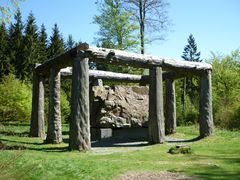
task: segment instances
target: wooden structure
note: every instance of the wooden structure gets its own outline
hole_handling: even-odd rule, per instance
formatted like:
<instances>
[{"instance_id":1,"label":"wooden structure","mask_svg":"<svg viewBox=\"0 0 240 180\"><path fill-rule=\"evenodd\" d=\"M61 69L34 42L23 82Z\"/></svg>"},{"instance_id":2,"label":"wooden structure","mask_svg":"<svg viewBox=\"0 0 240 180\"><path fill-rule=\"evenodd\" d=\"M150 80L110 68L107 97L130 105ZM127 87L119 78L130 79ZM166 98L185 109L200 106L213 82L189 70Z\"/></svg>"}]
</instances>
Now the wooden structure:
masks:
<instances>
[{"instance_id":1,"label":"wooden structure","mask_svg":"<svg viewBox=\"0 0 240 180\"><path fill-rule=\"evenodd\" d=\"M32 112L30 136L44 137L44 100L43 78L49 78L50 97L49 98L49 106L48 129L46 142L53 143L59 143L62 141L61 128L60 93L60 73L65 76L72 77L72 91L71 110L69 150L89 150L91 147L90 135L89 104L89 78L112 80L130 82L149 83L149 143L154 144L159 143L163 143L165 138L165 133L174 133L176 130L176 109L174 79L182 77L196 75L201 77L200 110L200 137L210 136L213 132L211 74L212 66L206 63L180 61L153 56L143 55L116 50L100 48L90 47L85 42L69 51L50 60L41 65L37 66L34 70L33 87ZM89 70L88 61L90 60L99 63L110 63L116 65L125 65L150 69L150 76L144 76L108 72L93 70ZM163 80L166 80L166 123L164 119L163 104ZM60 70L72 65L72 70L68 69Z\"/></svg>"}]
</instances>

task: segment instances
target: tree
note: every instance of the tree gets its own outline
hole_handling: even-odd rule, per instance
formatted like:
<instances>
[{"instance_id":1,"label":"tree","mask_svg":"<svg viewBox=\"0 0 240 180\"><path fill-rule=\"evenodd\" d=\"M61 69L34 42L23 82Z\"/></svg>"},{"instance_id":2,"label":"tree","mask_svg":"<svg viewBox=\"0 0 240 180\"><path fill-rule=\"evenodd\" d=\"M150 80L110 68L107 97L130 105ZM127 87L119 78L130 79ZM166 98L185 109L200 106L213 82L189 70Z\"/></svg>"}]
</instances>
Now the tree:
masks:
<instances>
[{"instance_id":1,"label":"tree","mask_svg":"<svg viewBox=\"0 0 240 180\"><path fill-rule=\"evenodd\" d=\"M99 36L96 40L98 46L106 48L110 48L124 50L135 50L138 44L138 39L136 35L136 31L138 28L136 24L131 20L131 16L133 15L131 11L125 11L122 0L105 0L101 1L96 1L99 8L100 14L94 17L94 23L98 24L100 28L98 32L98 36ZM121 66L103 65L97 65L97 69L109 70L117 72L135 72L139 70L128 67L126 68Z\"/></svg>"},{"instance_id":2,"label":"tree","mask_svg":"<svg viewBox=\"0 0 240 180\"><path fill-rule=\"evenodd\" d=\"M64 41L61 35L60 34L59 28L58 28L57 24L54 24L52 35L50 38L50 44L48 49L48 53L49 57L47 58L51 58L60 54L63 53L65 48L64 47Z\"/></svg>"},{"instance_id":3,"label":"tree","mask_svg":"<svg viewBox=\"0 0 240 180\"><path fill-rule=\"evenodd\" d=\"M184 78L182 81L182 91L181 95L182 107L182 113L184 118L185 110L186 110L185 105L186 94L188 94L190 98L192 104L194 104L198 105L199 89L199 79L197 78L187 77L189 78ZM183 53L183 54L181 57L186 61L200 62L202 61L200 58L200 52L198 52L197 47L197 43L196 45L195 39L192 34L190 34L187 41L188 41L188 43L185 47Z\"/></svg>"},{"instance_id":4,"label":"tree","mask_svg":"<svg viewBox=\"0 0 240 180\"><path fill-rule=\"evenodd\" d=\"M72 35L69 35L66 43L66 51L67 51L75 47L77 44L73 39Z\"/></svg>"},{"instance_id":5,"label":"tree","mask_svg":"<svg viewBox=\"0 0 240 180\"><path fill-rule=\"evenodd\" d=\"M0 3L3 5L0 5L0 23L5 22L3 23L10 22L11 16L11 11L15 11L19 6L19 3L24 0L5 0L5 2ZM2 1L4 0L0 0L0 2Z\"/></svg>"},{"instance_id":6,"label":"tree","mask_svg":"<svg viewBox=\"0 0 240 180\"><path fill-rule=\"evenodd\" d=\"M141 46L141 53L144 54L145 52L145 44L149 43L156 40L160 40L164 39L164 35L163 32L167 30L169 25L169 21L168 17L167 8L169 4L164 0L123 0L125 3L125 7L128 11L133 12L135 22L138 22L139 26L139 31Z\"/></svg>"},{"instance_id":7,"label":"tree","mask_svg":"<svg viewBox=\"0 0 240 180\"><path fill-rule=\"evenodd\" d=\"M7 75L13 71L13 67L10 61L7 50L8 44L8 36L6 27L4 21L0 26L0 78L1 78L5 75Z\"/></svg>"},{"instance_id":8,"label":"tree","mask_svg":"<svg viewBox=\"0 0 240 180\"><path fill-rule=\"evenodd\" d=\"M39 62L39 46L38 27L37 27L35 18L33 14L34 13L30 13L27 20L25 31L25 35L23 38L23 63L21 64L21 68L22 70L20 74L21 74L21 78L22 80L27 79L29 79L32 73L32 70L35 64Z\"/></svg>"},{"instance_id":9,"label":"tree","mask_svg":"<svg viewBox=\"0 0 240 180\"><path fill-rule=\"evenodd\" d=\"M97 34L100 36L96 39L98 45L102 47L109 48L111 48L123 50L127 50L134 49L138 43L137 40L136 36L134 36L134 34L137 29L137 28L136 24L131 21L130 17L133 13L124 11L123 6L122 0L105 0L101 1L97 1L97 4L99 8L100 14L101 15L96 15L94 18L94 23L99 25L100 28Z\"/></svg>"},{"instance_id":10,"label":"tree","mask_svg":"<svg viewBox=\"0 0 240 180\"><path fill-rule=\"evenodd\" d=\"M46 29L43 23L41 26L41 27L39 35L39 41L38 39L39 43L39 63L43 63L47 60L48 56L47 46L48 46L47 36Z\"/></svg>"},{"instance_id":11,"label":"tree","mask_svg":"<svg viewBox=\"0 0 240 180\"><path fill-rule=\"evenodd\" d=\"M22 16L20 10L18 9L15 14L14 19L15 19L15 23L10 25L9 34L9 39L8 52L10 59L11 63L14 67L14 71L16 75L16 77L22 79L21 75L22 73L23 58L22 59L23 49L23 29L24 27L22 21Z\"/></svg>"}]
</instances>

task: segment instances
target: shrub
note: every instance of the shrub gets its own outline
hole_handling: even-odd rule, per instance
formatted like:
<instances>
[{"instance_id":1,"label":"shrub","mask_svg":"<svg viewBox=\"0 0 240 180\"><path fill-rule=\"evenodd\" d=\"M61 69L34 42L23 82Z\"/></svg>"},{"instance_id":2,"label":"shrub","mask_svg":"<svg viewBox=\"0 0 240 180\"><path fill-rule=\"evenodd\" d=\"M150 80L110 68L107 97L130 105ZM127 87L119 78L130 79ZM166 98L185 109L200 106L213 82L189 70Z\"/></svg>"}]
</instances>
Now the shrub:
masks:
<instances>
[{"instance_id":1,"label":"shrub","mask_svg":"<svg viewBox=\"0 0 240 180\"><path fill-rule=\"evenodd\" d=\"M14 75L8 75L10 76L5 76L1 79L0 90L0 120L3 121L28 121L30 120L31 112L31 100L32 98L31 87L27 84L16 79Z\"/></svg>"}]
</instances>

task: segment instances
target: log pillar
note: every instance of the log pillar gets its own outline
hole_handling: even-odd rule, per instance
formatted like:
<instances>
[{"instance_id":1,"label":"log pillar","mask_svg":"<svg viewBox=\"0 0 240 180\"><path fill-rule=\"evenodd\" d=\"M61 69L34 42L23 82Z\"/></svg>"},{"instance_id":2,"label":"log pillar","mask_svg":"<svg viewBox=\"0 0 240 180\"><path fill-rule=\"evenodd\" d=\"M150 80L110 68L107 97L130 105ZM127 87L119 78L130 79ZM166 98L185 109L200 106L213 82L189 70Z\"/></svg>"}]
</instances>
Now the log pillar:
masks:
<instances>
[{"instance_id":1,"label":"log pillar","mask_svg":"<svg viewBox=\"0 0 240 180\"><path fill-rule=\"evenodd\" d=\"M90 118L89 95L89 73L88 58L85 58L84 55L79 55L81 56L77 57L73 60L72 69L72 85L71 114L70 127L69 146L69 150L72 150L87 151L91 149L90 132Z\"/></svg>"},{"instance_id":2,"label":"log pillar","mask_svg":"<svg viewBox=\"0 0 240 180\"><path fill-rule=\"evenodd\" d=\"M171 134L176 133L176 103L175 88L175 84L173 79L166 79L165 82L165 106L166 110L165 119L165 128L166 134Z\"/></svg>"},{"instance_id":3,"label":"log pillar","mask_svg":"<svg viewBox=\"0 0 240 180\"><path fill-rule=\"evenodd\" d=\"M149 142L150 144L163 143L165 138L164 116L163 107L163 96L162 77L162 68L160 67L154 67L150 69L149 94L149 127L148 125L149 131Z\"/></svg>"},{"instance_id":4,"label":"log pillar","mask_svg":"<svg viewBox=\"0 0 240 180\"><path fill-rule=\"evenodd\" d=\"M53 67L50 69L49 84L49 105L48 124L48 130L47 134L46 143L61 143L62 141L62 134L61 119L61 115L60 96L60 71L57 69Z\"/></svg>"},{"instance_id":5,"label":"log pillar","mask_svg":"<svg viewBox=\"0 0 240 180\"><path fill-rule=\"evenodd\" d=\"M200 137L204 137L209 136L213 134L214 125L213 121L212 106L212 87L211 76L211 72L212 71L208 70L201 77L201 81L200 100L200 111L199 109L200 115Z\"/></svg>"},{"instance_id":6,"label":"log pillar","mask_svg":"<svg viewBox=\"0 0 240 180\"><path fill-rule=\"evenodd\" d=\"M32 137L38 137L45 138L44 121L44 79L41 77L35 72L33 72L33 77L32 96L32 108L31 117L30 132L29 136Z\"/></svg>"}]
</instances>

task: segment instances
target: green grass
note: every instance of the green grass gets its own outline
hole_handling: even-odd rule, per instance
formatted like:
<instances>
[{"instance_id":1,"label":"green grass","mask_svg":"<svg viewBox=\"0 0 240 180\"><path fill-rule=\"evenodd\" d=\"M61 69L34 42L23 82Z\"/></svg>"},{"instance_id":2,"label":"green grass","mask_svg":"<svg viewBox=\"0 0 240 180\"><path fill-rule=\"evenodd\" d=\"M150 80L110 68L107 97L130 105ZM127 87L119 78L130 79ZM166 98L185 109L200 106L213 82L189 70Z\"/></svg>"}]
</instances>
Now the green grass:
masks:
<instances>
[{"instance_id":1,"label":"green grass","mask_svg":"<svg viewBox=\"0 0 240 180\"><path fill-rule=\"evenodd\" d=\"M114 179L123 173L130 171L164 171L177 172L188 175L198 177L201 179L240 179L240 131L232 132L224 130L216 130L215 135L199 141L184 143L190 145L193 151L191 154L182 154L172 155L168 153L169 148L177 144L166 143L162 145L158 145L148 146L140 150L133 149L126 147L112 147L108 149L119 149L119 152L108 154L103 154L94 152L82 153L75 151L70 153L67 149L68 144L64 143L57 145L51 145L43 144L42 140L38 138L28 138L29 124L10 124L6 125L0 124L0 141L8 146L23 146L27 148L26 150L4 150L0 151L0 179L105 179ZM188 127L180 127L176 130L179 132L171 137L182 139L192 139L198 136L198 128L193 125ZM64 140L67 140L67 136L68 127L64 124Z\"/></svg>"}]
</instances>

